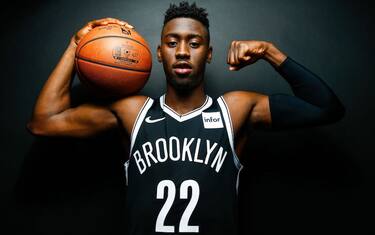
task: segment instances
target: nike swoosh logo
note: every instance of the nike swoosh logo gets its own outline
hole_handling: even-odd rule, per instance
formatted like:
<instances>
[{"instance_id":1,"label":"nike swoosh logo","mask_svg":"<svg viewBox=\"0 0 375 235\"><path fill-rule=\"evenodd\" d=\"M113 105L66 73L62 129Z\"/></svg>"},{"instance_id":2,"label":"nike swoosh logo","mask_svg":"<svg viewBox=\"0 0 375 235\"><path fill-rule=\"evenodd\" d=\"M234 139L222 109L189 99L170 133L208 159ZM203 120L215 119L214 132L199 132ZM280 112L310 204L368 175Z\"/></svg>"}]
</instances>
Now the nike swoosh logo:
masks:
<instances>
[{"instance_id":1,"label":"nike swoosh logo","mask_svg":"<svg viewBox=\"0 0 375 235\"><path fill-rule=\"evenodd\" d=\"M151 120L151 116L149 116L144 120L148 123L155 123L160 121L164 119L166 118L164 117L158 119L155 119Z\"/></svg>"}]
</instances>

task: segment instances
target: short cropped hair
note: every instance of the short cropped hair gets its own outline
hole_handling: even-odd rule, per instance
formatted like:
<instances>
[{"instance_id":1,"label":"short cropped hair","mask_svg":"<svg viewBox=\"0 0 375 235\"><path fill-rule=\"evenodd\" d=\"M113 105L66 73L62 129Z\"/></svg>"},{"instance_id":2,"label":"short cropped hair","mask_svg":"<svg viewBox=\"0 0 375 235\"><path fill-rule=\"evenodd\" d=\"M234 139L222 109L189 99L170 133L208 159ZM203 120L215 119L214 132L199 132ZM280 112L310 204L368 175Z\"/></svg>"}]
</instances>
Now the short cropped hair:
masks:
<instances>
[{"instance_id":1,"label":"short cropped hair","mask_svg":"<svg viewBox=\"0 0 375 235\"><path fill-rule=\"evenodd\" d=\"M190 5L187 1L183 1L181 2L180 2L178 7L176 4L170 4L169 8L166 10L165 14L164 23L163 27L164 27L166 23L175 18L183 17L190 18L197 20L203 24L206 27L208 35L208 42L210 41L209 22L208 17L207 19L208 14L205 8L203 8L197 7L195 2Z\"/></svg>"}]
</instances>

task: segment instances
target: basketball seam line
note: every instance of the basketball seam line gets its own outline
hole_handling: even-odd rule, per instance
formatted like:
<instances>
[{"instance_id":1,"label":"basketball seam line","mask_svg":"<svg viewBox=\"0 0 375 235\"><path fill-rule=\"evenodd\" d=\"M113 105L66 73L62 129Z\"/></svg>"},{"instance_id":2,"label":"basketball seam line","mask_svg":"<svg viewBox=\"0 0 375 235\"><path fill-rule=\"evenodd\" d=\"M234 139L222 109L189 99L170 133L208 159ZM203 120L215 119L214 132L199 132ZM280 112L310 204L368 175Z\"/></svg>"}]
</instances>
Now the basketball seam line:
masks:
<instances>
[{"instance_id":1,"label":"basketball seam line","mask_svg":"<svg viewBox=\"0 0 375 235\"><path fill-rule=\"evenodd\" d=\"M139 72L143 72L148 73L152 71L150 70L139 70L130 68L126 68L118 66L107 64L106 64L102 62L95 61L87 59L88 58L77 57L75 58L79 59L89 62L97 64L111 67L120 69L125 70L127 70Z\"/></svg>"},{"instance_id":2,"label":"basketball seam line","mask_svg":"<svg viewBox=\"0 0 375 235\"><path fill-rule=\"evenodd\" d=\"M141 45L148 50L148 51L152 56L152 54L148 47L143 44L132 38L121 36L113 35L109 35L111 36L103 36L96 38L92 39L88 41L83 45L82 46L79 51L79 53L82 49L84 47L89 43L98 39L111 37L124 38L131 40Z\"/></svg>"}]
</instances>

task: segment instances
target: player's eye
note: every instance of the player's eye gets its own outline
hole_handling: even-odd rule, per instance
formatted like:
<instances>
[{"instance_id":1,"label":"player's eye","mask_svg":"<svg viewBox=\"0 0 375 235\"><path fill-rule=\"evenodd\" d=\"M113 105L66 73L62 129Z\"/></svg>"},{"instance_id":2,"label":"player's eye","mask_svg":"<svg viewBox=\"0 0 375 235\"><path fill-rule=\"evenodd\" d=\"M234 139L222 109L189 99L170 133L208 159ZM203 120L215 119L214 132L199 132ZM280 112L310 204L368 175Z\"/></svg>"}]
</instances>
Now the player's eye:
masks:
<instances>
[{"instance_id":1,"label":"player's eye","mask_svg":"<svg viewBox=\"0 0 375 235\"><path fill-rule=\"evenodd\" d=\"M167 45L170 47L175 47L177 44L177 42L171 41L172 42L167 42Z\"/></svg>"},{"instance_id":2,"label":"player's eye","mask_svg":"<svg viewBox=\"0 0 375 235\"><path fill-rule=\"evenodd\" d=\"M199 47L200 44L196 42L191 42L190 45L192 48L196 48Z\"/></svg>"}]
</instances>

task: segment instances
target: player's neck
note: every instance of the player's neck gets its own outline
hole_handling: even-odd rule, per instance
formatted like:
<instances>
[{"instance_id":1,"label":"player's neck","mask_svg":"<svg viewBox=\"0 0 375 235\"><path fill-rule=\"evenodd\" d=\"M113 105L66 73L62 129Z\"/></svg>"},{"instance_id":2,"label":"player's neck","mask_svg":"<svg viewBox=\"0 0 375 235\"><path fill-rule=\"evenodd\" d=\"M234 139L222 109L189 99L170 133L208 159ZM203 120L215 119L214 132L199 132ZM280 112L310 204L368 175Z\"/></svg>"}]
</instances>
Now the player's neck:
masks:
<instances>
[{"instance_id":1,"label":"player's neck","mask_svg":"<svg viewBox=\"0 0 375 235\"><path fill-rule=\"evenodd\" d=\"M203 86L200 86L195 89L188 92L181 93L174 89L169 87L167 87L167 89L165 97L165 103L176 112L181 115L189 112L203 105L206 99L206 95L204 91Z\"/></svg>"}]
</instances>

